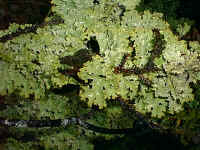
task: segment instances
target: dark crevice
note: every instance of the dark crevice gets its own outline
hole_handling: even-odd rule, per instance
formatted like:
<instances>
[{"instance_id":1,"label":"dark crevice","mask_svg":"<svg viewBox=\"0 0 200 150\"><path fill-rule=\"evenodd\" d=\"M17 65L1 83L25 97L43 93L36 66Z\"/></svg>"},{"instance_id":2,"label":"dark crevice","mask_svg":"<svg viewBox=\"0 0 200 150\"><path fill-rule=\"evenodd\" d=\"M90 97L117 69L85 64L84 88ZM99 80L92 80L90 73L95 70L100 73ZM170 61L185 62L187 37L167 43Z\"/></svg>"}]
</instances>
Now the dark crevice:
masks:
<instances>
[{"instance_id":1,"label":"dark crevice","mask_svg":"<svg viewBox=\"0 0 200 150\"><path fill-rule=\"evenodd\" d=\"M121 150L148 150L170 150L186 150L186 148L180 143L179 138L176 137L170 134L163 134L153 131L152 132L144 134L140 136L135 136L134 134L126 135L122 137L118 137L111 140L107 140L103 137L100 136L93 140L94 145L95 145L94 149L97 150L103 150L101 149L108 150L112 149Z\"/></svg>"},{"instance_id":2,"label":"dark crevice","mask_svg":"<svg viewBox=\"0 0 200 150\"><path fill-rule=\"evenodd\" d=\"M90 40L88 40L86 46L87 44L87 48L93 50L91 51L97 54L101 53L100 52L100 47L98 42L96 38L96 36L90 36Z\"/></svg>"},{"instance_id":3,"label":"dark crevice","mask_svg":"<svg viewBox=\"0 0 200 150\"><path fill-rule=\"evenodd\" d=\"M4 0L4 1L0 3L1 10L0 17L0 29L7 29L11 23L24 24L40 24L42 23L49 12L51 8L50 0L44 1L36 1L32 0L28 1L24 0L14 0L16 1L10 0Z\"/></svg>"},{"instance_id":4,"label":"dark crevice","mask_svg":"<svg viewBox=\"0 0 200 150\"><path fill-rule=\"evenodd\" d=\"M100 4L99 0L93 0L93 2L94 4L99 5Z\"/></svg>"},{"instance_id":5,"label":"dark crevice","mask_svg":"<svg viewBox=\"0 0 200 150\"><path fill-rule=\"evenodd\" d=\"M200 81L199 80L195 83L191 82L189 85L193 90L192 94L193 93L194 94L194 98L195 100L200 102Z\"/></svg>"},{"instance_id":6,"label":"dark crevice","mask_svg":"<svg viewBox=\"0 0 200 150\"><path fill-rule=\"evenodd\" d=\"M85 81L80 78L77 73L78 73L79 70L73 69L67 69L65 70L59 70L59 72L65 75L73 78L81 84L86 85Z\"/></svg>"},{"instance_id":7,"label":"dark crevice","mask_svg":"<svg viewBox=\"0 0 200 150\"><path fill-rule=\"evenodd\" d=\"M195 0L179 0L180 5L176 11L176 13L179 18L183 17L184 18L188 18L192 20L196 20L194 21L198 24L200 24L200 20L199 5L199 1Z\"/></svg>"},{"instance_id":8,"label":"dark crevice","mask_svg":"<svg viewBox=\"0 0 200 150\"><path fill-rule=\"evenodd\" d=\"M162 13L163 15L163 19L167 21L169 23L172 30L175 34L177 34L176 31L177 25L180 24L182 18L186 19L183 21L186 22L189 24L191 24L191 20L194 20L195 22L195 29L200 30L199 26L200 22L200 16L198 4L198 1L194 0L189 0L191 1L185 0L141 0L140 4L138 5L136 9L137 11L142 13L146 10L148 10L153 13L155 12ZM190 20L187 20L188 19Z\"/></svg>"},{"instance_id":9,"label":"dark crevice","mask_svg":"<svg viewBox=\"0 0 200 150\"><path fill-rule=\"evenodd\" d=\"M126 7L124 5L120 5L118 6L121 10L121 11L119 15L120 21L122 21L122 17L123 17L126 10Z\"/></svg>"},{"instance_id":10,"label":"dark crevice","mask_svg":"<svg viewBox=\"0 0 200 150\"><path fill-rule=\"evenodd\" d=\"M59 95L66 95L71 92L76 91L77 91L77 94L79 92L80 88L80 86L72 84L69 84L65 85L60 88L55 88L50 91L52 92Z\"/></svg>"}]
</instances>

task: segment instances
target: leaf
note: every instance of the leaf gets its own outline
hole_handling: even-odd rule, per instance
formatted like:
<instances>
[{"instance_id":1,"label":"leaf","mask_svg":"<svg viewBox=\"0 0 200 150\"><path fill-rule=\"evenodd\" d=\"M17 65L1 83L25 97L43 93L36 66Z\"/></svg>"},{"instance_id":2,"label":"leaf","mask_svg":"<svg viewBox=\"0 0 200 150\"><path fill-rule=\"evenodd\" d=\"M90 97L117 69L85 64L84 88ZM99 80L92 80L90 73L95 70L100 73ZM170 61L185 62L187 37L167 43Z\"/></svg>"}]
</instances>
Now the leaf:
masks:
<instances>
[{"instance_id":1,"label":"leaf","mask_svg":"<svg viewBox=\"0 0 200 150\"><path fill-rule=\"evenodd\" d=\"M32 27L32 25L31 24L27 24L21 25L15 23L11 23L13 24L10 24L8 29L4 30L0 30L0 38L4 36L12 34L17 32L18 30L27 28L28 27Z\"/></svg>"},{"instance_id":2,"label":"leaf","mask_svg":"<svg viewBox=\"0 0 200 150\"><path fill-rule=\"evenodd\" d=\"M131 40L134 41L135 41L135 51L136 55L134 63L136 66L140 67L140 68L145 66L148 62L149 58L151 54L151 52L153 48L152 42L151 42L153 39L153 34L152 30L147 29L143 28L136 28L135 33L134 31L133 36Z\"/></svg>"},{"instance_id":3,"label":"leaf","mask_svg":"<svg viewBox=\"0 0 200 150\"><path fill-rule=\"evenodd\" d=\"M165 99L159 98L155 98L153 95L153 93L149 93L149 92L145 90L141 92L146 92L144 93L138 93L142 95L140 96L139 97L135 99L135 106L136 110L140 112L146 114L144 113L150 112L152 117L156 117L160 118L165 115L165 113L167 109L167 101L166 103Z\"/></svg>"},{"instance_id":4,"label":"leaf","mask_svg":"<svg viewBox=\"0 0 200 150\"><path fill-rule=\"evenodd\" d=\"M90 79L91 80L93 81L87 86L82 86L82 91L81 89L80 95L82 100L87 100L89 106L96 105L97 105L101 108L107 107L106 100L114 99L120 96L125 99L129 98L130 99L136 96L137 87L138 85L137 78L136 76L124 77L120 75L113 74L113 68L110 68L110 66L106 64L106 58L105 60L101 57L97 55L98 56L94 56L92 61L90 62L85 63L83 69L82 67L79 74L78 74L80 78L85 80L87 83Z\"/></svg>"},{"instance_id":5,"label":"leaf","mask_svg":"<svg viewBox=\"0 0 200 150\"><path fill-rule=\"evenodd\" d=\"M182 110L181 105L179 104L183 104L186 102L191 101L194 99L194 95L192 94L192 90L189 85L190 82L186 80L182 80L186 78L186 73L185 75L173 76L172 75L167 78L155 78L153 88L155 92L155 97L159 98L163 98L167 102L166 109L169 108L169 112L172 113L177 112Z\"/></svg>"}]
</instances>

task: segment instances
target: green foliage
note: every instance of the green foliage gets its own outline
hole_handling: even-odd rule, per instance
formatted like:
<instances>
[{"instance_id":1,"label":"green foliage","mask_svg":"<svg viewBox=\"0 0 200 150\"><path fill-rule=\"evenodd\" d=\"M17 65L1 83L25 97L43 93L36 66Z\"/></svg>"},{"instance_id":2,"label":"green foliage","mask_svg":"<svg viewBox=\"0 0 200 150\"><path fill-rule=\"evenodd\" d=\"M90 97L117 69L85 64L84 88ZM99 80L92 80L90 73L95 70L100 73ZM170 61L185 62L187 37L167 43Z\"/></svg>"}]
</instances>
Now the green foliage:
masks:
<instances>
[{"instance_id":1,"label":"green foliage","mask_svg":"<svg viewBox=\"0 0 200 150\"><path fill-rule=\"evenodd\" d=\"M39 101L31 101L31 102L19 97L15 98L11 97L5 100L9 104L11 104L7 108L0 112L0 116L3 116L9 119L32 119L30 118L39 119L43 119L47 118L52 119L61 119L75 115L77 116L81 115L79 113L83 112L82 115L88 112L86 108L80 106L80 103L78 103L78 96L69 98L67 97L50 94L48 97ZM75 150L80 149L92 149L93 146L89 142L84 136L81 136L82 132L80 128L78 129L71 127L67 129L60 128L54 129L17 129L17 131L14 129L10 129L10 131L13 135L13 137L8 139L7 143L4 148L11 148L17 145L16 149L28 149L30 148L35 149L39 149L39 147L43 147L45 149L56 149L60 150L67 149L71 149ZM15 140L18 139L23 139L24 136L28 141L26 142L22 140ZM14 101L19 101L16 106ZM35 139L33 141L29 139L31 135L31 139Z\"/></svg>"},{"instance_id":2,"label":"green foliage","mask_svg":"<svg viewBox=\"0 0 200 150\"><path fill-rule=\"evenodd\" d=\"M81 68L79 75L82 79L86 79L86 83L89 79L93 80L90 86L82 86L82 89L80 95L83 100L88 100L89 107L93 105L91 104L95 104L97 105L101 108L106 107L106 99L114 99L118 97L119 95L126 99L127 97L133 98L136 96L135 92L137 89L138 84L136 76L123 77L122 75L117 75L113 73L113 69L110 65L111 60L112 59L108 60L108 64L106 64L105 59L99 56L95 56L92 61L87 63L84 66L86 67Z\"/></svg>"},{"instance_id":3,"label":"green foliage","mask_svg":"<svg viewBox=\"0 0 200 150\"><path fill-rule=\"evenodd\" d=\"M178 7L179 9L180 3L180 2L176 0L150 0L152 1L146 0L141 0L140 7L140 9L144 11L145 9L149 9L150 11L155 12L155 11L158 12L162 13L168 17L175 17L176 15L176 11Z\"/></svg>"},{"instance_id":4,"label":"green foliage","mask_svg":"<svg viewBox=\"0 0 200 150\"><path fill-rule=\"evenodd\" d=\"M70 133L67 131L60 129L62 131L58 131L58 128L56 132L56 130L52 132L45 130L39 132L47 132L41 136L41 134L36 132L38 132L39 131L35 131L33 132L37 134L31 134L33 131L32 132L28 130L24 131L18 131L23 133L24 132L24 137L33 139L35 140L25 141L20 141L13 138L8 138L8 140L6 144L4 146L5 149L11 149L13 148L17 150L23 149L26 150L30 150L28 149L34 150L43 148L44 149L48 149L65 150L63 149L76 150L80 149L83 150L91 150L93 149L93 145L86 140L86 138L80 136L79 134L73 135L73 133ZM31 135L26 135L26 133L28 133ZM40 143L38 142L39 140L40 142Z\"/></svg>"},{"instance_id":5,"label":"green foliage","mask_svg":"<svg viewBox=\"0 0 200 150\"><path fill-rule=\"evenodd\" d=\"M7 30L1 30L0 33L0 37L6 36L7 34L7 36L11 34L11 33L15 33L19 30L22 30L26 28L26 27L30 27L33 25L29 24L21 25L14 23L12 24L11 24Z\"/></svg>"},{"instance_id":6,"label":"green foliage","mask_svg":"<svg viewBox=\"0 0 200 150\"><path fill-rule=\"evenodd\" d=\"M103 31L97 34L102 56L94 56L92 61L85 63L83 69L82 67L79 73L79 77L87 82L93 80L87 86L83 86L80 95L82 99L88 101L89 106L97 105L101 108L106 107L106 100L114 99L119 96L126 100L134 101L136 110L144 113L151 112L154 117L162 117L165 112L174 113L182 110L182 103L194 100L192 90L189 85L190 82L195 82L199 77L198 69L199 63L197 57L200 54L187 51L186 44L184 41L178 41L178 39L169 29L169 25L162 21L161 16L159 18L159 14L150 14L149 12L145 12L142 16L138 14L133 10L129 10L123 17L122 26L112 25L112 28L107 28L106 32ZM160 71L146 70L146 72L137 74L133 73L125 76L123 74L116 74L115 69L120 63L124 55L127 54L131 55L132 51L136 54L125 63L125 68L130 71L137 68L141 69L145 67L145 66L150 67L148 63L153 63ZM147 85L143 85L143 80L140 75L145 75L144 79L150 80L152 88L148 87ZM164 42L159 44L156 36L159 36ZM134 41L133 50L128 46L131 41ZM156 35L154 29L158 29L160 35ZM131 13L136 14L132 17ZM110 44L107 42L112 41Z\"/></svg>"},{"instance_id":7,"label":"green foliage","mask_svg":"<svg viewBox=\"0 0 200 150\"><path fill-rule=\"evenodd\" d=\"M1 71L3 68L6 70L1 72L1 77L7 79L7 81L1 79L1 91L2 95L9 94L15 91L19 91L20 95L27 97L33 95L37 100L45 95L45 91L53 87L60 87L68 83L73 83L74 81L69 77L65 76L58 72L58 70L61 66L59 61L59 57L66 49L66 40L61 38L65 32L61 25L56 25L54 26L47 26L43 28L38 29L36 34L31 33L29 34L21 35L17 38L8 41L0 45L1 49L0 54L1 59ZM2 65L4 64L9 69L5 69ZM7 94L6 91L10 91ZM6 83L9 82L9 84Z\"/></svg>"},{"instance_id":8,"label":"green foliage","mask_svg":"<svg viewBox=\"0 0 200 150\"><path fill-rule=\"evenodd\" d=\"M15 149L37 149L41 148L48 149L59 149L57 150L69 149L76 150L80 149L82 150L86 149L88 150L93 149L93 145L90 140L99 135L92 132L88 130L84 130L78 126L70 126L66 128L40 128L42 129L34 128L17 128L19 129L10 128L9 131L12 136L7 139L7 143L5 144L5 148L11 148L15 146L18 147ZM0 116L2 116L8 119L24 119L26 120L34 118L35 119L62 119L70 117L87 115L90 111L90 109L81 104L78 96L68 96L70 97L56 95L51 93L48 97L44 98L39 101L29 101L20 97L11 96L6 98L5 104L8 106L0 112ZM119 105L113 104L112 107L109 107L103 111L93 112L93 117L87 121L95 125L104 127L109 128L124 128L131 127L134 121L134 118L128 116L122 109ZM104 135L106 139L110 139L114 137L113 135ZM68 95L75 95L72 93L68 93Z\"/></svg>"},{"instance_id":9,"label":"green foliage","mask_svg":"<svg viewBox=\"0 0 200 150\"><path fill-rule=\"evenodd\" d=\"M71 149L75 150L80 149L92 149L93 146L89 142L84 136L81 136L81 129L78 129L71 127L68 129L59 128L55 129L22 129L9 129L13 136L9 138L5 146L5 148L9 149L16 146L15 149L37 149L41 148L48 149L56 149L60 150L67 149ZM7 98L5 103L11 104L7 108L0 112L0 116L3 116L9 119L32 119L30 118L39 119L43 119L47 118L52 119L59 119L69 117L74 115L79 116L79 113L84 110L84 113L87 113L87 108L84 109L80 107L80 103L78 103L78 96L69 98L67 97L50 94L48 97L39 101L31 101L31 102L19 97L15 98L11 97ZM24 136L26 141L16 139L23 139ZM16 106L15 101L19 101Z\"/></svg>"},{"instance_id":10,"label":"green foliage","mask_svg":"<svg viewBox=\"0 0 200 150\"><path fill-rule=\"evenodd\" d=\"M184 7L185 6L181 6L181 4L180 0L150 0L152 1L146 0L141 0L140 4L136 7L136 10L142 13L143 12L146 10L147 10L153 13L158 12L163 14L163 19L164 19L170 24L170 28L171 28L173 32L177 33L180 38L184 36L190 29L193 24L194 26L194 21L190 20L186 18L180 18L179 13ZM189 15L186 12L187 16ZM191 9L190 7L189 9Z\"/></svg>"}]
</instances>

